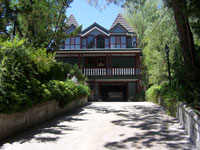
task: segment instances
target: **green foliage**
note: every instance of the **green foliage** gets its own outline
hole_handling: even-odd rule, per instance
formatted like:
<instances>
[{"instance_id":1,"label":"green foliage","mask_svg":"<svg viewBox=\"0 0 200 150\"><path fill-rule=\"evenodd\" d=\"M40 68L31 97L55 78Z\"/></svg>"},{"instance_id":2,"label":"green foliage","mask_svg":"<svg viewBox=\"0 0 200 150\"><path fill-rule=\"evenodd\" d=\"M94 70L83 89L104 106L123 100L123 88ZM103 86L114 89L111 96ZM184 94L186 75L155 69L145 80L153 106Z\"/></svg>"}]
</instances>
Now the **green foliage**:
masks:
<instances>
[{"instance_id":1,"label":"green foliage","mask_svg":"<svg viewBox=\"0 0 200 150\"><path fill-rule=\"evenodd\" d=\"M14 39L13 41L7 41L0 44L0 112L8 113L22 111L34 105L48 100L55 99L59 100L61 105L66 103L66 101L70 101L82 96L87 96L89 91L88 87L84 84L85 78L78 69L77 66L72 66L55 61L53 52L47 54L45 49L33 49L27 41ZM70 78L77 75L78 83L71 82ZM68 77L67 74L72 74Z\"/></svg>"},{"instance_id":2,"label":"green foliage","mask_svg":"<svg viewBox=\"0 0 200 150\"><path fill-rule=\"evenodd\" d=\"M45 96L50 96L51 99L55 99L59 101L59 106L63 107L66 104L70 102L75 99L79 98L83 96L89 96L90 94L88 86L82 83L77 84L71 80L64 81L52 80L51 81L47 83L46 88L44 88L44 90L46 94ZM51 94L51 95L49 94L50 92Z\"/></svg>"},{"instance_id":3,"label":"green foliage","mask_svg":"<svg viewBox=\"0 0 200 150\"><path fill-rule=\"evenodd\" d=\"M140 35L139 38L140 43L139 44L143 50L143 54L142 63L144 72L144 76L148 76L148 82L146 86L148 89L146 92L146 100L159 104L165 107L170 114L174 115L178 100L179 101L183 101L193 106L199 105L200 94L199 69L195 69L188 66L184 64L182 51L180 47L178 33L176 28L176 24L173 18L172 10L168 8L159 1L148 0L142 5L138 5L141 7L136 11L134 10L136 4L134 2L126 8L126 17L128 21L133 27L138 35ZM172 85L170 87L168 80L168 76L166 55L164 51L165 43L169 46L170 50L169 57L170 61L172 81ZM197 59L199 59L199 40L198 36L195 36L195 41L197 50L196 53ZM146 79L142 82L145 83Z\"/></svg>"},{"instance_id":4,"label":"green foliage","mask_svg":"<svg viewBox=\"0 0 200 150\"><path fill-rule=\"evenodd\" d=\"M158 99L159 87L158 85L152 85L146 92L146 100L151 101L155 103L158 103Z\"/></svg>"},{"instance_id":5,"label":"green foliage","mask_svg":"<svg viewBox=\"0 0 200 150\"><path fill-rule=\"evenodd\" d=\"M66 24L67 19L66 12L67 9L73 0L29 0L31 1L23 0L4 0L0 2L0 34L4 40L11 39L15 36L19 38L26 38L32 45L32 47L38 48L38 47L42 48L46 48L49 50L56 50L60 47L62 40L70 36L66 32L69 28ZM81 30L80 26L73 34L77 34Z\"/></svg>"},{"instance_id":6,"label":"green foliage","mask_svg":"<svg viewBox=\"0 0 200 150\"><path fill-rule=\"evenodd\" d=\"M169 83L165 82L163 84L159 85L154 85L149 88L146 92L146 98L148 101L152 101L152 102L160 105L166 108L167 112L171 115L175 116L176 112L177 104L179 97L180 99L179 94L174 86L170 86Z\"/></svg>"}]
</instances>

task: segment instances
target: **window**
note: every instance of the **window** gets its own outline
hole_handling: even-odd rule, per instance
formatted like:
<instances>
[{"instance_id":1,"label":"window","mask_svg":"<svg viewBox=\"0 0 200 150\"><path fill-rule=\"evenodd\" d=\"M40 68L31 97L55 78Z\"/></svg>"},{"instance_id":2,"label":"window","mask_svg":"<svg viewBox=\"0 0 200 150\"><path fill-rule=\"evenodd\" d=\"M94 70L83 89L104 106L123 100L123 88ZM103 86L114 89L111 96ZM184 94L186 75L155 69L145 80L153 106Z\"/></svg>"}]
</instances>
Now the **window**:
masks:
<instances>
[{"instance_id":1,"label":"window","mask_svg":"<svg viewBox=\"0 0 200 150\"><path fill-rule=\"evenodd\" d=\"M75 45L75 39L73 38L69 39L71 40L70 43L71 41L71 45Z\"/></svg>"},{"instance_id":2,"label":"window","mask_svg":"<svg viewBox=\"0 0 200 150\"><path fill-rule=\"evenodd\" d=\"M116 43L118 44L122 43L121 42L120 36L116 36L116 40L117 38Z\"/></svg>"},{"instance_id":3,"label":"window","mask_svg":"<svg viewBox=\"0 0 200 150\"><path fill-rule=\"evenodd\" d=\"M106 66L106 57L87 57L86 60L87 64L86 62L86 67L89 68L105 68Z\"/></svg>"},{"instance_id":4,"label":"window","mask_svg":"<svg viewBox=\"0 0 200 150\"><path fill-rule=\"evenodd\" d=\"M67 40L65 42L65 49L80 49L80 37L70 37L72 38L67 38Z\"/></svg>"},{"instance_id":5,"label":"window","mask_svg":"<svg viewBox=\"0 0 200 150\"><path fill-rule=\"evenodd\" d=\"M82 43L81 41L82 44L81 45L83 49L86 48L86 39L84 38L82 38Z\"/></svg>"},{"instance_id":6,"label":"window","mask_svg":"<svg viewBox=\"0 0 200 150\"><path fill-rule=\"evenodd\" d=\"M131 37L127 37L127 48L132 48L132 44Z\"/></svg>"},{"instance_id":7,"label":"window","mask_svg":"<svg viewBox=\"0 0 200 150\"><path fill-rule=\"evenodd\" d=\"M110 39L111 43L111 48L126 48L126 36L111 36L111 41Z\"/></svg>"},{"instance_id":8,"label":"window","mask_svg":"<svg viewBox=\"0 0 200 150\"><path fill-rule=\"evenodd\" d=\"M132 40L132 45L135 49L137 46L137 41L136 37L133 37Z\"/></svg>"},{"instance_id":9,"label":"window","mask_svg":"<svg viewBox=\"0 0 200 150\"><path fill-rule=\"evenodd\" d=\"M87 37L87 48L95 48L95 40L94 36L91 35Z\"/></svg>"},{"instance_id":10,"label":"window","mask_svg":"<svg viewBox=\"0 0 200 150\"><path fill-rule=\"evenodd\" d=\"M97 37L97 48L105 48L105 40L104 36L100 35L98 36Z\"/></svg>"},{"instance_id":11,"label":"window","mask_svg":"<svg viewBox=\"0 0 200 150\"><path fill-rule=\"evenodd\" d=\"M105 38L105 48L109 48L109 38Z\"/></svg>"}]
</instances>

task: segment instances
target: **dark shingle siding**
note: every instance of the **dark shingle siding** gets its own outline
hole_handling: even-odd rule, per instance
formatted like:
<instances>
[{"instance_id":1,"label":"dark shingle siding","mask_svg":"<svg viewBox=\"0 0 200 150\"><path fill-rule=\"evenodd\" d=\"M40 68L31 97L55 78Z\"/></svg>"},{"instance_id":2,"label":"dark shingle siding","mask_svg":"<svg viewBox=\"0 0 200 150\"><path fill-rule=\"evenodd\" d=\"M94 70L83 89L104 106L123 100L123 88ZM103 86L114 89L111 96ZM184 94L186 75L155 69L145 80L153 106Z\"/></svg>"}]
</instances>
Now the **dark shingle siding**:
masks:
<instances>
[{"instance_id":1,"label":"dark shingle siding","mask_svg":"<svg viewBox=\"0 0 200 150\"><path fill-rule=\"evenodd\" d=\"M133 33L134 33L134 30L133 29L123 17L121 14L118 14L118 15L112 25L110 29L112 30L118 23L122 25L120 26L123 26L128 32Z\"/></svg>"},{"instance_id":2,"label":"dark shingle siding","mask_svg":"<svg viewBox=\"0 0 200 150\"><path fill-rule=\"evenodd\" d=\"M75 25L73 26L78 27L78 24L74 16L75 15L70 15L70 16L67 21L66 23L68 26Z\"/></svg>"},{"instance_id":3,"label":"dark shingle siding","mask_svg":"<svg viewBox=\"0 0 200 150\"><path fill-rule=\"evenodd\" d=\"M93 28L96 27L100 29L106 33L108 33L108 30L103 27L95 22L96 23L94 23L82 31L82 34L84 34Z\"/></svg>"}]
</instances>

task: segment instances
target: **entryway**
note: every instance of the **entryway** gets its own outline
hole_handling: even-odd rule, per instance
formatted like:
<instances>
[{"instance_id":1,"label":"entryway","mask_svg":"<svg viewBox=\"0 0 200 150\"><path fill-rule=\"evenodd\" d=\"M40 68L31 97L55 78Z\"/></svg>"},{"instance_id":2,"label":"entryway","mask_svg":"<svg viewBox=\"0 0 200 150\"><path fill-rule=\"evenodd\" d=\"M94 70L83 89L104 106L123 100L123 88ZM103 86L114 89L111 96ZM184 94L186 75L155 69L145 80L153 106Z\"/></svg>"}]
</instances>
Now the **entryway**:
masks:
<instances>
[{"instance_id":1,"label":"entryway","mask_svg":"<svg viewBox=\"0 0 200 150\"><path fill-rule=\"evenodd\" d=\"M128 88L127 84L102 84L98 85L100 86L100 94L103 101L127 101L128 97Z\"/></svg>"}]
</instances>

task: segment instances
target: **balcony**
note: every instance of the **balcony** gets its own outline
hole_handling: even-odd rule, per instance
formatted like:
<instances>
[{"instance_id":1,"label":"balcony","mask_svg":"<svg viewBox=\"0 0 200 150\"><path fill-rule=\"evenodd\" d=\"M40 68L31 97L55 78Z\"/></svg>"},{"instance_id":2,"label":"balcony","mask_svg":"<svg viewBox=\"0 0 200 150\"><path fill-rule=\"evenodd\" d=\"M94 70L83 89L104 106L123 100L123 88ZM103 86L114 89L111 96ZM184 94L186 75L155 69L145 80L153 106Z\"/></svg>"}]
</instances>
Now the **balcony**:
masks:
<instances>
[{"instance_id":1,"label":"balcony","mask_svg":"<svg viewBox=\"0 0 200 150\"><path fill-rule=\"evenodd\" d=\"M132 51L141 52L141 48L76 48L72 49L59 49L58 53L60 51L98 51L96 52L101 51Z\"/></svg>"},{"instance_id":2,"label":"balcony","mask_svg":"<svg viewBox=\"0 0 200 150\"><path fill-rule=\"evenodd\" d=\"M87 76L127 76L140 75L140 69L138 68L84 68L83 71L84 75Z\"/></svg>"}]
</instances>

